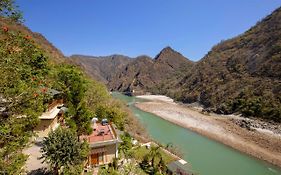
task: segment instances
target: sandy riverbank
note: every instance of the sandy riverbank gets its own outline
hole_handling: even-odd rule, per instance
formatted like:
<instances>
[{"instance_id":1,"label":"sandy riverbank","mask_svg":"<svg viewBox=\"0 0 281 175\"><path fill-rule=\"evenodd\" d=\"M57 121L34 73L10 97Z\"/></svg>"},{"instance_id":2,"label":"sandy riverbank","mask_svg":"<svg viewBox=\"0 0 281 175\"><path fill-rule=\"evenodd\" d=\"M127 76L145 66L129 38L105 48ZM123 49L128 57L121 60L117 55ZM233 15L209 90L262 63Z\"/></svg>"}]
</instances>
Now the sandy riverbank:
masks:
<instances>
[{"instance_id":1,"label":"sandy riverbank","mask_svg":"<svg viewBox=\"0 0 281 175\"><path fill-rule=\"evenodd\" d=\"M250 131L237 125L233 121L233 117L230 116L226 117L219 116L205 115L200 112L184 106L174 103L169 99L163 97L159 98L155 96L145 96L145 99L153 100L148 102L137 103L136 106L140 109L154 114L166 120L199 133L212 139L216 140L242 152L246 153L258 158L269 162L280 167L281 167L281 135L273 134L269 132L260 132L256 130Z\"/></svg>"}]
</instances>

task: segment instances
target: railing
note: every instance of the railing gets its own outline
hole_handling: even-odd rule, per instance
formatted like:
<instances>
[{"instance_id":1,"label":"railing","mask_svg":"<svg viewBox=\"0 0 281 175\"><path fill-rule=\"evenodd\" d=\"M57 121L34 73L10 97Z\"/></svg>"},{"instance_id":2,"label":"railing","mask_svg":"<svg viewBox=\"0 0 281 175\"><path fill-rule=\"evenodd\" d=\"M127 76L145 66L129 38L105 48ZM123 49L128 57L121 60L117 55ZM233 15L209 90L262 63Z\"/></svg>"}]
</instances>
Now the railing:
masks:
<instances>
[{"instance_id":1,"label":"railing","mask_svg":"<svg viewBox=\"0 0 281 175\"><path fill-rule=\"evenodd\" d=\"M63 99L59 99L57 100L53 100L48 106L47 112L48 111L50 111L51 110L58 105L62 105L63 103Z\"/></svg>"}]
</instances>

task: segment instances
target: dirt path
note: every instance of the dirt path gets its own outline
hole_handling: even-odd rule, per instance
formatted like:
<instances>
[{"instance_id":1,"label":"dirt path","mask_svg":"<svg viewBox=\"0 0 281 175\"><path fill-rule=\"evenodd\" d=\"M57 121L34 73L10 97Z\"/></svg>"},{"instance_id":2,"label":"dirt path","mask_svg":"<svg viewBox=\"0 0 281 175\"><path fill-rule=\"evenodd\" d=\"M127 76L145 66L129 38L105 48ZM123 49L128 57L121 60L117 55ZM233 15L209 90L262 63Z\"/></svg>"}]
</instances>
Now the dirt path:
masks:
<instances>
[{"instance_id":1,"label":"dirt path","mask_svg":"<svg viewBox=\"0 0 281 175\"><path fill-rule=\"evenodd\" d=\"M250 131L244 128L240 127L233 122L230 117L226 117L214 116L205 115L197 111L187 107L182 106L178 104L159 100L154 101L138 103L135 105L140 109L154 114L166 120L199 133L210 138L218 141L222 143L238 150L281 167L281 139L280 135L276 135L268 133L264 133L256 131Z\"/></svg>"},{"instance_id":2,"label":"dirt path","mask_svg":"<svg viewBox=\"0 0 281 175\"><path fill-rule=\"evenodd\" d=\"M23 153L29 156L26 162L25 168L27 171L28 172L32 174L38 171L39 172L42 168L42 170L48 167L46 163L42 163L42 160L38 159L42 156L42 153L40 151L41 147L40 145L32 144L31 146L23 151Z\"/></svg>"}]
</instances>

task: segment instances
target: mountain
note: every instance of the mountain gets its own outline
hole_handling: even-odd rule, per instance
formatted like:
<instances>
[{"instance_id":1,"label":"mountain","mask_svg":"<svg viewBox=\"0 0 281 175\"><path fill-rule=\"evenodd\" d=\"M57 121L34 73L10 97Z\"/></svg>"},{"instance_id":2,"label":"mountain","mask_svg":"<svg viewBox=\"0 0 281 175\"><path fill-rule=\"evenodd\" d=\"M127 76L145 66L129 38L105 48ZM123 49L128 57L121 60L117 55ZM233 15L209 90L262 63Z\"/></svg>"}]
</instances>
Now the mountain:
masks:
<instances>
[{"instance_id":1,"label":"mountain","mask_svg":"<svg viewBox=\"0 0 281 175\"><path fill-rule=\"evenodd\" d=\"M26 35L31 37L35 44L44 50L46 53L51 59L50 59L52 62L59 63L66 61L65 57L59 49L58 49L51 43L41 34L39 33L33 32L23 24L13 22L6 18L0 17L0 26L5 27L12 31L17 31L21 32Z\"/></svg>"},{"instance_id":2,"label":"mountain","mask_svg":"<svg viewBox=\"0 0 281 175\"><path fill-rule=\"evenodd\" d=\"M168 47L165 48L153 59L147 56L140 56L136 58L128 58L121 61L113 62L108 58L84 58L76 59L76 63L82 65L88 73L100 79L104 79L109 89L124 92L134 92L134 94L141 94L150 93L167 95L179 101L186 103L200 102L206 108L217 113L229 114L234 113L241 113L245 116L262 118L281 122L281 8L279 8L244 33L236 37L221 42L215 46L199 61L195 63L187 59L179 53ZM103 65L96 62L103 62L100 60L105 60Z\"/></svg>"},{"instance_id":3,"label":"mountain","mask_svg":"<svg viewBox=\"0 0 281 175\"><path fill-rule=\"evenodd\" d=\"M169 84L178 81L178 78L185 74L185 71L187 71L195 64L183 56L169 47L166 47L153 59L147 56L142 56L138 57L128 64L123 71L119 72L109 83L108 85L111 90L114 90L130 92L134 92L134 94L143 94L148 92L153 93L165 93L161 91L168 91L164 88L164 84Z\"/></svg>"},{"instance_id":4,"label":"mountain","mask_svg":"<svg viewBox=\"0 0 281 175\"><path fill-rule=\"evenodd\" d=\"M87 56L79 55L73 55L70 57L70 61L74 64L78 65L79 66L91 77L104 83L108 83L109 79L110 81L114 75L125 67L132 59L129 57L120 55L116 55L100 57Z\"/></svg>"},{"instance_id":5,"label":"mountain","mask_svg":"<svg viewBox=\"0 0 281 175\"><path fill-rule=\"evenodd\" d=\"M281 121L281 7L272 13L243 34L231 39L222 42L215 46L204 58L200 60L186 76L175 86L178 90L173 96L184 102L194 102L198 101L207 107L217 112L229 114L230 113L239 112L246 116L252 116L264 118L269 118L277 121Z\"/></svg>"},{"instance_id":6,"label":"mountain","mask_svg":"<svg viewBox=\"0 0 281 175\"><path fill-rule=\"evenodd\" d=\"M143 94L148 92L153 93L162 93L159 91L166 91L163 84L167 85L166 84L178 82L180 76L185 75L185 71L189 70L193 66L193 62L187 59L179 53L175 51L170 47L166 47L153 59L145 55L134 58L130 58L125 56L118 55L114 55L105 57L95 57L78 55L74 55L69 58L74 64L78 65L84 69L91 77L99 80L107 84L108 88L112 90L120 91L125 92L134 92L134 94Z\"/></svg>"}]
</instances>

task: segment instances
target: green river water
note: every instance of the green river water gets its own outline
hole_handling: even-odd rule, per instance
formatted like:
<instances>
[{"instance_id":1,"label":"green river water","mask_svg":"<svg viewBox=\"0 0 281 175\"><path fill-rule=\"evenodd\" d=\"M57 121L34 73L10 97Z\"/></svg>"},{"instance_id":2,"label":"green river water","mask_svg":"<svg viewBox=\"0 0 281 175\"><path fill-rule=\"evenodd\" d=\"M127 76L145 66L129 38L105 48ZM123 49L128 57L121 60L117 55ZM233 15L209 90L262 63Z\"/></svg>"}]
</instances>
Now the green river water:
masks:
<instances>
[{"instance_id":1,"label":"green river water","mask_svg":"<svg viewBox=\"0 0 281 175\"><path fill-rule=\"evenodd\" d=\"M127 103L134 114L146 128L149 135L155 140L163 144L171 143L180 149L184 156L183 158L190 163L194 171L201 175L281 175L281 169L280 169L265 162L244 154L231 148L186 129L164 120L152 114L145 112L134 107L134 103L141 100L134 97L130 97L119 93L113 92L112 96Z\"/></svg>"}]
</instances>

